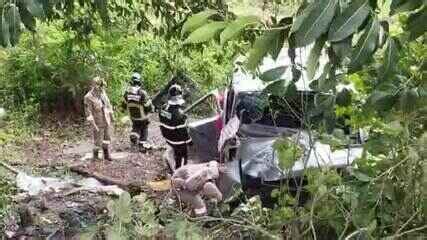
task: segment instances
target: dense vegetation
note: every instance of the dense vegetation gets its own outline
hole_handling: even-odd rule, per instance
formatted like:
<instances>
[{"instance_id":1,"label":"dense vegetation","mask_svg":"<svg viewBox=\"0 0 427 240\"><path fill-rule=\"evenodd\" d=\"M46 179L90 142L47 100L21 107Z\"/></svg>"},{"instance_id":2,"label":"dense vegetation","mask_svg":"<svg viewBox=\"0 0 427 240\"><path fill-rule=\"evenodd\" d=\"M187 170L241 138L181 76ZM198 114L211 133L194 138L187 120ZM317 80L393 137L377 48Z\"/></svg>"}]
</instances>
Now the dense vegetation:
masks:
<instances>
[{"instance_id":1,"label":"dense vegetation","mask_svg":"<svg viewBox=\"0 0 427 240\"><path fill-rule=\"evenodd\" d=\"M373 0L265 1L255 4L248 1L177 1L173 4L157 1L71 1L23 1L13 6L14 1L2 1L3 23L9 23L1 35L2 44L8 48L0 51L0 71L1 103L9 108L12 118L32 120L40 109L73 111L77 109L89 78L97 71L106 76L109 84L109 92L115 104L119 105L122 90L132 70L141 71L147 88L152 92L175 72L184 71L204 89L226 85L226 76L232 69L233 57L238 53L248 53L245 67L254 73L265 55L277 57L282 48L290 48L289 55L293 56L297 47L313 45L307 65L308 77L312 87L330 96L317 96L317 111L313 113L320 120L315 123L316 134L337 145L348 145L348 139L342 138L333 125L338 116L350 116L348 124L355 128L363 128L370 133L369 141L365 144L363 157L357 160L349 175L342 175L331 169L307 171L307 185L303 188L310 193L310 201L300 206L298 197L283 188L273 193L278 202L273 209L262 208L258 199L251 199L232 212L224 210L222 217L212 217L203 222L188 218L172 225L167 224L170 212L155 213L152 206L146 215L129 216L130 199L123 200L126 206L108 220L124 227L114 232L131 237L148 236L162 230L164 225L176 230L179 239L201 238L203 228L215 237L234 236L251 236L255 238L324 239L370 239L387 238L421 239L426 236L427 162L426 104L427 98L426 26L427 7L424 0ZM270 78L270 87L284 96L293 88L294 81ZM313 75L319 65L319 58L322 53L329 57L321 76ZM248 7L258 10L259 16L242 16ZM295 81L301 77L301 67L292 63ZM20 22L33 33L16 31ZM20 21L11 20L12 12L20 12ZM285 152L283 158L297 159ZM343 84L353 88L340 88ZM284 169L293 163L288 161Z\"/></svg>"}]
</instances>

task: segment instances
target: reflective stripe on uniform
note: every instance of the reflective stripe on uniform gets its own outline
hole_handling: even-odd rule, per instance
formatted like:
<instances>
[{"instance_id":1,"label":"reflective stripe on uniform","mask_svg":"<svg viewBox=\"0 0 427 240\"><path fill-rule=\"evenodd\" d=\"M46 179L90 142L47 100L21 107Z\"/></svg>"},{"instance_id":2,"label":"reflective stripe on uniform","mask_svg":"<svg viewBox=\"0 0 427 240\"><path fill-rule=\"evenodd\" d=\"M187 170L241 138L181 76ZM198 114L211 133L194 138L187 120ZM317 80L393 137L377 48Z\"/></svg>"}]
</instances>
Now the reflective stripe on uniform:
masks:
<instances>
[{"instance_id":1,"label":"reflective stripe on uniform","mask_svg":"<svg viewBox=\"0 0 427 240\"><path fill-rule=\"evenodd\" d=\"M141 98L140 96L136 95L128 95L127 97L128 101L135 101L139 102Z\"/></svg>"},{"instance_id":2,"label":"reflective stripe on uniform","mask_svg":"<svg viewBox=\"0 0 427 240\"><path fill-rule=\"evenodd\" d=\"M192 140L190 137L188 140L184 141L173 141L166 139L165 139L167 143L171 144L172 145L178 145L190 143Z\"/></svg>"},{"instance_id":3,"label":"reflective stripe on uniform","mask_svg":"<svg viewBox=\"0 0 427 240\"><path fill-rule=\"evenodd\" d=\"M103 144L110 144L112 142L110 141L105 141L104 139Z\"/></svg>"},{"instance_id":4,"label":"reflective stripe on uniform","mask_svg":"<svg viewBox=\"0 0 427 240\"><path fill-rule=\"evenodd\" d=\"M160 126L161 126L165 128L170 130L174 130L182 128L186 128L187 126L187 122L181 125L174 126L170 126L160 122Z\"/></svg>"}]
</instances>

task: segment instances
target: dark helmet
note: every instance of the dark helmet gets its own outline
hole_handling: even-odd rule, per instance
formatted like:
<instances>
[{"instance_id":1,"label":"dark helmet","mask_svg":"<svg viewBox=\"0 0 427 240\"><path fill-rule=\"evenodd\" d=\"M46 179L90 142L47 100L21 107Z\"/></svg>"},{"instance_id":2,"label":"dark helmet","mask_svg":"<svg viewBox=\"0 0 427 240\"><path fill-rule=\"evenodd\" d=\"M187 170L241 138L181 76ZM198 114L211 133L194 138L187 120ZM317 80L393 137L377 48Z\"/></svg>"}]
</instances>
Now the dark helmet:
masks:
<instances>
[{"instance_id":1,"label":"dark helmet","mask_svg":"<svg viewBox=\"0 0 427 240\"><path fill-rule=\"evenodd\" d=\"M131 77L131 81L133 85L141 85L141 75L139 73L135 72L136 73L133 73Z\"/></svg>"},{"instance_id":2,"label":"dark helmet","mask_svg":"<svg viewBox=\"0 0 427 240\"><path fill-rule=\"evenodd\" d=\"M181 86L177 84L174 84L169 88L168 93L168 103L171 105L183 105L185 102L182 96L182 90Z\"/></svg>"}]
</instances>

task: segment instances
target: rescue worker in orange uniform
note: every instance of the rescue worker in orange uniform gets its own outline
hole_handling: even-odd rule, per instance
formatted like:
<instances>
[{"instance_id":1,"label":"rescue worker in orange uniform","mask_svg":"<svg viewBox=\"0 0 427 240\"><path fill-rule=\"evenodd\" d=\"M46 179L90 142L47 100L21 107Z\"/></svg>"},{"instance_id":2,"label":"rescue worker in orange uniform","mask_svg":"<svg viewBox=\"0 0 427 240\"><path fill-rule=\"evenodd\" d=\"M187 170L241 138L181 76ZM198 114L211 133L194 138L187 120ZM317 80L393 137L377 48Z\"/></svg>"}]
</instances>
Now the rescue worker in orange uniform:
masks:
<instances>
[{"instance_id":1,"label":"rescue worker in orange uniform","mask_svg":"<svg viewBox=\"0 0 427 240\"><path fill-rule=\"evenodd\" d=\"M102 148L103 152L103 156L105 160L112 160L111 158L110 149L112 128L112 124L114 120L113 114L113 110L108 97L105 91L106 84L104 79L96 75L91 82L91 88L89 92L85 95L84 100L86 119L89 123L93 130L94 145L93 152L93 159L99 159L99 152Z\"/></svg>"}]
</instances>

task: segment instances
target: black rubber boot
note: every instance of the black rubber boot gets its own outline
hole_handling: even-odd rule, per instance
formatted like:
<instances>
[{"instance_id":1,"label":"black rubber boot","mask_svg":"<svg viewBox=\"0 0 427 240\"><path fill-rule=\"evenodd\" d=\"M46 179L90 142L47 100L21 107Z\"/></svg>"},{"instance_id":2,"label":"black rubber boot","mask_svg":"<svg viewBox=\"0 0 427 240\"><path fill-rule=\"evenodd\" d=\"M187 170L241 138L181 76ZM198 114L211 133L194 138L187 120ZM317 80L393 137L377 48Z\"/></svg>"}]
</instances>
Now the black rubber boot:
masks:
<instances>
[{"instance_id":1,"label":"black rubber boot","mask_svg":"<svg viewBox=\"0 0 427 240\"><path fill-rule=\"evenodd\" d=\"M112 159L110 153L109 148L103 148L104 160L111 161L112 161Z\"/></svg>"},{"instance_id":2,"label":"black rubber boot","mask_svg":"<svg viewBox=\"0 0 427 240\"><path fill-rule=\"evenodd\" d=\"M93 160L99 160L99 149L93 149Z\"/></svg>"}]
</instances>

